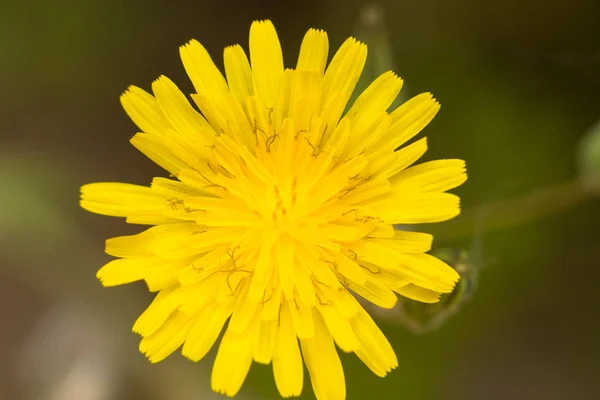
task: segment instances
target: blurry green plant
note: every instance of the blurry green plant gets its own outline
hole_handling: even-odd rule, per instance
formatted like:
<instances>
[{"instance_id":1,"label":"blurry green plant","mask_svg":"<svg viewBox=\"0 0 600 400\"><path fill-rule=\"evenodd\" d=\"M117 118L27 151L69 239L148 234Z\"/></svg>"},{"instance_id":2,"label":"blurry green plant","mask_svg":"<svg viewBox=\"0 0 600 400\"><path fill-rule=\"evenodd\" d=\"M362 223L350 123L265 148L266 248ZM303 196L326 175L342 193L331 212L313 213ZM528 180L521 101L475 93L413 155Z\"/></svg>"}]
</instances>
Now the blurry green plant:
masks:
<instances>
[{"instance_id":1,"label":"blurry green plant","mask_svg":"<svg viewBox=\"0 0 600 400\"><path fill-rule=\"evenodd\" d=\"M578 174L585 190L596 194L600 193L600 120L594 126L590 128L584 137L580 140L578 151Z\"/></svg>"}]
</instances>

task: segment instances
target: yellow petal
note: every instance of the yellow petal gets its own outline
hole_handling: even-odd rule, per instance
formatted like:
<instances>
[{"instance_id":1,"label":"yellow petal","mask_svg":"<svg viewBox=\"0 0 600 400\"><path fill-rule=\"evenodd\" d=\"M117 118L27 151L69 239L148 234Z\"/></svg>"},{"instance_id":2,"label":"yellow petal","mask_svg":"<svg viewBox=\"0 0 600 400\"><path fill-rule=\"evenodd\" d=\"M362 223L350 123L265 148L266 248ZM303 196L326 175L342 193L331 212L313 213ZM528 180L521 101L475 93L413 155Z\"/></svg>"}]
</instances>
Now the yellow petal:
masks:
<instances>
[{"instance_id":1,"label":"yellow petal","mask_svg":"<svg viewBox=\"0 0 600 400\"><path fill-rule=\"evenodd\" d=\"M305 339L313 337L315 333L314 320L313 321L312 307L308 307L303 305L299 305L293 302L288 302L288 305L292 319L293 326L296 333L299 339Z\"/></svg>"},{"instance_id":2,"label":"yellow petal","mask_svg":"<svg viewBox=\"0 0 600 400\"><path fill-rule=\"evenodd\" d=\"M188 295L178 309L182 312L190 316L195 316L205 311L205 307L209 311L213 306L218 308L223 303L233 307L233 301L217 301L217 296L221 287L224 283L221 275L212 272L212 276L209 272L209 277L191 285L190 290ZM181 282L180 276L182 271L180 271L178 278Z\"/></svg>"},{"instance_id":3,"label":"yellow petal","mask_svg":"<svg viewBox=\"0 0 600 400\"><path fill-rule=\"evenodd\" d=\"M406 276L400 271L396 270L391 270L387 268L365 261L361 260L360 263L364 270L370 272L369 279L371 280L375 279L381 284L392 290L397 287L410 283L410 281L406 280Z\"/></svg>"},{"instance_id":4,"label":"yellow petal","mask_svg":"<svg viewBox=\"0 0 600 400\"><path fill-rule=\"evenodd\" d=\"M361 285L349 281L347 284L348 288L350 289L360 296L372 303L384 309L391 309L397 304L397 296L391 290L381 283L376 278L372 278Z\"/></svg>"},{"instance_id":5,"label":"yellow petal","mask_svg":"<svg viewBox=\"0 0 600 400\"><path fill-rule=\"evenodd\" d=\"M249 329L245 334L234 334L227 329L219 347L212 371L211 380L211 386L213 391L231 397L235 396L239 391L249 371L252 361L252 341L253 329Z\"/></svg>"},{"instance_id":6,"label":"yellow petal","mask_svg":"<svg viewBox=\"0 0 600 400\"><path fill-rule=\"evenodd\" d=\"M321 148L326 148L330 145L334 150L334 155L338 160L337 165L339 162L339 155L344 153L347 149L346 146L349 136L351 128L350 123L350 119L346 118L339 119L341 114L328 114L329 112L335 110L329 110L331 104L325 106L324 110L321 113L321 118L327 128L321 139ZM340 96L336 96L337 99Z\"/></svg>"},{"instance_id":7,"label":"yellow petal","mask_svg":"<svg viewBox=\"0 0 600 400\"><path fill-rule=\"evenodd\" d=\"M87 184L81 187L81 199L80 203L81 207L89 211L105 215L121 217L125 217L132 213L147 210L154 210L166 206L167 202L163 197L153 191L148 187L123 183L102 182L98 183Z\"/></svg>"},{"instance_id":8,"label":"yellow petal","mask_svg":"<svg viewBox=\"0 0 600 400\"><path fill-rule=\"evenodd\" d=\"M115 237L107 240L106 243L106 254L117 257L130 258L145 258L154 256L154 252L151 245L155 233L151 231L156 227L153 227L145 231L136 235ZM161 228L166 225L159 225Z\"/></svg>"},{"instance_id":9,"label":"yellow petal","mask_svg":"<svg viewBox=\"0 0 600 400\"><path fill-rule=\"evenodd\" d=\"M432 234L399 230L395 230L394 234L394 238L388 239L366 239L370 241L377 241L377 243L384 245L398 252L407 253L423 253L429 251L431 248L433 238Z\"/></svg>"},{"instance_id":10,"label":"yellow petal","mask_svg":"<svg viewBox=\"0 0 600 400\"><path fill-rule=\"evenodd\" d=\"M255 319L258 308L258 303L247 301L248 285L246 283L241 293L238 296L235 308L230 321L228 330L234 333L244 333Z\"/></svg>"},{"instance_id":11,"label":"yellow petal","mask_svg":"<svg viewBox=\"0 0 600 400\"><path fill-rule=\"evenodd\" d=\"M184 287L176 286L162 291L158 294L150 305L140 316L136 321L133 327L133 331L143 336L150 336L162 326L168 318L183 302L188 292Z\"/></svg>"},{"instance_id":12,"label":"yellow petal","mask_svg":"<svg viewBox=\"0 0 600 400\"><path fill-rule=\"evenodd\" d=\"M385 223L392 224L415 224L439 222L448 220L457 216L460 212L460 201L459 197L448 193L434 193L422 193L407 197L400 196L381 201L372 206L378 210L377 214Z\"/></svg>"},{"instance_id":13,"label":"yellow petal","mask_svg":"<svg viewBox=\"0 0 600 400\"><path fill-rule=\"evenodd\" d=\"M263 305L260 314L260 320L272 320L277 318L280 311L282 291L277 271L274 271L273 276L269 283L265 292L264 298L262 301Z\"/></svg>"},{"instance_id":14,"label":"yellow petal","mask_svg":"<svg viewBox=\"0 0 600 400\"><path fill-rule=\"evenodd\" d=\"M303 304L309 307L315 305L316 299L315 291L312 280L310 278L308 271L302 266L296 263L294 266L294 280L297 296L296 294L296 298Z\"/></svg>"},{"instance_id":15,"label":"yellow petal","mask_svg":"<svg viewBox=\"0 0 600 400\"><path fill-rule=\"evenodd\" d=\"M456 270L440 259L429 254L416 254L412 256L414 256L417 260L425 262L432 276L437 276L449 281L452 282L452 287L448 290L437 290L434 288L427 288L429 289L443 293L447 293L451 292L454 287L456 283L460 278L460 276Z\"/></svg>"},{"instance_id":16,"label":"yellow petal","mask_svg":"<svg viewBox=\"0 0 600 400\"><path fill-rule=\"evenodd\" d=\"M150 362L155 363L163 360L176 350L185 340L193 322L187 315L178 312L174 312L159 330L150 336L145 337L140 341L139 350L149 358Z\"/></svg>"},{"instance_id":17,"label":"yellow petal","mask_svg":"<svg viewBox=\"0 0 600 400\"><path fill-rule=\"evenodd\" d=\"M394 234L395 230L393 225L386 224L382 223L379 223L373 231L371 231L367 237L368 238L372 238L374 239L379 238L386 239L393 238L395 233Z\"/></svg>"},{"instance_id":18,"label":"yellow petal","mask_svg":"<svg viewBox=\"0 0 600 400\"><path fill-rule=\"evenodd\" d=\"M388 149L383 149L370 154L369 157L369 164L367 168L368 172L386 179L396 174L416 162L426 152L428 147L426 138L423 138L411 144L396 151Z\"/></svg>"},{"instance_id":19,"label":"yellow petal","mask_svg":"<svg viewBox=\"0 0 600 400\"><path fill-rule=\"evenodd\" d=\"M239 138L249 127L242 107L231 93L223 76L214 63L205 48L198 41L193 40L180 48L181 57L185 68L197 92L192 97L212 127L215 133L219 135L224 132Z\"/></svg>"},{"instance_id":20,"label":"yellow petal","mask_svg":"<svg viewBox=\"0 0 600 400\"><path fill-rule=\"evenodd\" d=\"M409 168L399 173L390 179L395 183L402 183L413 182L420 186L420 190L424 192L441 192L452 189L464 183L467 179L465 163L463 160L445 159L426 162Z\"/></svg>"},{"instance_id":21,"label":"yellow petal","mask_svg":"<svg viewBox=\"0 0 600 400\"><path fill-rule=\"evenodd\" d=\"M398 229L394 231L394 240L397 245L402 247L396 247L397 251L412 252L416 252L420 253L429 251L433 240L433 236L427 233L407 231Z\"/></svg>"},{"instance_id":22,"label":"yellow petal","mask_svg":"<svg viewBox=\"0 0 600 400\"><path fill-rule=\"evenodd\" d=\"M334 195L342 190L347 186L348 178L357 175L367 165L367 161L366 157L359 155L333 170L322 179L316 183L312 190L312 197L304 199L299 199L298 204L298 208L307 203L302 214L308 214L316 209L329 199Z\"/></svg>"},{"instance_id":23,"label":"yellow petal","mask_svg":"<svg viewBox=\"0 0 600 400\"><path fill-rule=\"evenodd\" d=\"M349 205L353 205L366 202L389 192L391 188L389 181L386 179L377 178L369 180L365 183L357 183L358 187L351 186L348 190L348 192L343 192L343 196Z\"/></svg>"},{"instance_id":24,"label":"yellow petal","mask_svg":"<svg viewBox=\"0 0 600 400\"><path fill-rule=\"evenodd\" d=\"M263 298L268 281L271 278L274 266L273 257L274 252L273 247L276 241L277 237L275 233L267 231L264 235L256 262L249 288L247 300L255 304Z\"/></svg>"},{"instance_id":25,"label":"yellow petal","mask_svg":"<svg viewBox=\"0 0 600 400\"><path fill-rule=\"evenodd\" d=\"M300 52L296 68L299 71L313 71L322 76L326 65L328 54L328 38L325 31L314 29L309 29L305 35L301 45Z\"/></svg>"},{"instance_id":26,"label":"yellow petal","mask_svg":"<svg viewBox=\"0 0 600 400\"><path fill-rule=\"evenodd\" d=\"M362 43L357 41L353 38L348 38L340 47L332 59L324 75L321 103L326 109L338 93L341 99L337 102L336 109L331 111L331 114L335 115L342 112L354 89L363 69L366 60L367 52L366 46ZM328 121L328 119L323 120Z\"/></svg>"},{"instance_id":27,"label":"yellow petal","mask_svg":"<svg viewBox=\"0 0 600 400\"><path fill-rule=\"evenodd\" d=\"M102 285L106 287L120 285L137 281L143 279L150 274L164 262L155 256L151 258L119 259L111 261L98 270L97 274L97 278L101 281Z\"/></svg>"},{"instance_id":28,"label":"yellow petal","mask_svg":"<svg viewBox=\"0 0 600 400\"><path fill-rule=\"evenodd\" d=\"M279 92L284 70L282 53L280 43L274 26L270 20L253 22L250 29L250 55L252 70L252 74L255 92L260 98L267 108L273 107L276 103L279 97Z\"/></svg>"},{"instance_id":29,"label":"yellow petal","mask_svg":"<svg viewBox=\"0 0 600 400\"><path fill-rule=\"evenodd\" d=\"M215 136L212 128L202 115L195 110L174 83L165 76L161 76L160 78L153 82L152 87L157 100L163 113L170 123L174 130L167 131L168 135L165 139L165 142L171 150L176 152L179 157L187 161L187 165L197 165L202 163L202 161L211 157L211 145L213 144Z\"/></svg>"},{"instance_id":30,"label":"yellow petal","mask_svg":"<svg viewBox=\"0 0 600 400\"><path fill-rule=\"evenodd\" d=\"M157 292L171 287L174 285L178 284L177 277L178 272L184 265L177 262L172 263L166 263L160 267L156 269L147 275L144 279L148 288L149 292Z\"/></svg>"},{"instance_id":31,"label":"yellow petal","mask_svg":"<svg viewBox=\"0 0 600 400\"><path fill-rule=\"evenodd\" d=\"M401 89L403 82L394 72L388 71L380 76L370 84L364 92L360 95L346 114L351 120L355 132L362 132L369 125L373 123L375 117L379 115L381 112L385 112L397 96ZM387 133L390 129L386 129L380 134L372 135L373 142L378 143L380 138L383 137L383 133ZM360 138L352 140L350 144L360 142Z\"/></svg>"},{"instance_id":32,"label":"yellow petal","mask_svg":"<svg viewBox=\"0 0 600 400\"><path fill-rule=\"evenodd\" d=\"M251 127L242 107L232 94L227 93L220 97L207 95L191 94L192 98L202 113L210 123L215 133L215 136L227 135L236 140L241 144L248 144L249 133ZM214 148L210 142L206 148L212 151Z\"/></svg>"},{"instance_id":33,"label":"yellow petal","mask_svg":"<svg viewBox=\"0 0 600 400\"><path fill-rule=\"evenodd\" d=\"M350 119L341 117L348 99L345 94L338 90L335 90L326 98L321 95L321 105L322 109L320 115L321 120L325 123L326 129L323 135L321 148L326 144L329 144L335 147L339 154L345 150L345 143L348 138L348 136L345 131L350 129ZM346 124L345 126L341 124Z\"/></svg>"},{"instance_id":34,"label":"yellow petal","mask_svg":"<svg viewBox=\"0 0 600 400\"><path fill-rule=\"evenodd\" d=\"M165 76L160 76L152 85L153 91L160 107L163 113L173 127L178 131L189 136L191 140L194 135L202 134L208 131L207 137L212 133L212 129L206 120L196 111L192 107L184 95L170 79Z\"/></svg>"},{"instance_id":35,"label":"yellow petal","mask_svg":"<svg viewBox=\"0 0 600 400\"><path fill-rule=\"evenodd\" d=\"M348 319L354 316L358 312L361 307L353 295L350 294L349 291L344 289L345 290L337 290L334 292L330 291L329 297L335 310L343 317Z\"/></svg>"},{"instance_id":36,"label":"yellow petal","mask_svg":"<svg viewBox=\"0 0 600 400\"><path fill-rule=\"evenodd\" d=\"M224 53L224 63L226 75L230 90L243 108L246 109L246 102L248 98L254 94L254 90L252 76L252 71L249 62L245 53L240 45L233 45L225 48Z\"/></svg>"},{"instance_id":37,"label":"yellow petal","mask_svg":"<svg viewBox=\"0 0 600 400\"><path fill-rule=\"evenodd\" d=\"M317 246L319 245L306 245L302 246L298 245L296 261L299 265L307 269L313 277L314 281L318 282L327 287L334 288L341 288L338 278L332 269L332 262L327 260L330 257L322 257L322 253Z\"/></svg>"},{"instance_id":38,"label":"yellow petal","mask_svg":"<svg viewBox=\"0 0 600 400\"><path fill-rule=\"evenodd\" d=\"M207 51L197 40L192 40L185 45L180 47L180 55L185 69L199 95L214 97L224 97L229 93L229 89L225 80L222 74L218 69Z\"/></svg>"},{"instance_id":39,"label":"yellow petal","mask_svg":"<svg viewBox=\"0 0 600 400\"><path fill-rule=\"evenodd\" d=\"M305 130L310 129L312 119L318 115L320 104L321 79L316 72L310 71L293 71L291 75L291 80L289 106L289 110L288 114L294 121L298 130Z\"/></svg>"},{"instance_id":40,"label":"yellow petal","mask_svg":"<svg viewBox=\"0 0 600 400\"><path fill-rule=\"evenodd\" d=\"M359 346L358 340L349 322L349 320L339 315L335 309L326 305L324 306L319 306L318 308L328 329L332 336L337 346L343 351L347 353L354 352Z\"/></svg>"},{"instance_id":41,"label":"yellow petal","mask_svg":"<svg viewBox=\"0 0 600 400\"><path fill-rule=\"evenodd\" d=\"M328 330L320 314L314 311L315 329L315 335L312 339L301 340L302 353L310 376L315 395L318 400L344 400L346 395L346 390L344 372L331 335Z\"/></svg>"},{"instance_id":42,"label":"yellow petal","mask_svg":"<svg viewBox=\"0 0 600 400\"><path fill-rule=\"evenodd\" d=\"M186 198L196 196L214 196L212 193L195 188L176 180L173 180L160 177L155 177L152 181L151 188L158 194L162 195L169 201L172 208L180 201Z\"/></svg>"},{"instance_id":43,"label":"yellow petal","mask_svg":"<svg viewBox=\"0 0 600 400\"><path fill-rule=\"evenodd\" d=\"M112 238L107 240L106 245L106 253L115 257L130 258L141 258L155 256L155 245L159 241L174 237L178 239L188 236L201 229L195 224L189 223L183 223L181 224L173 224L161 225L150 228L139 234Z\"/></svg>"},{"instance_id":44,"label":"yellow petal","mask_svg":"<svg viewBox=\"0 0 600 400\"><path fill-rule=\"evenodd\" d=\"M393 349L387 339L369 315L362 308L350 321L356 335L362 347L359 351L355 352L359 357L373 372L379 376L384 376L398 365L397 359Z\"/></svg>"},{"instance_id":45,"label":"yellow petal","mask_svg":"<svg viewBox=\"0 0 600 400\"><path fill-rule=\"evenodd\" d=\"M437 292L427 289L418 286L413 284L409 284L400 287L394 288L394 291L407 298L418 301L426 303L435 303L439 301L441 294Z\"/></svg>"},{"instance_id":46,"label":"yellow petal","mask_svg":"<svg viewBox=\"0 0 600 400\"><path fill-rule=\"evenodd\" d=\"M372 264L397 276L396 281L404 279L428 289L443 293L451 292L454 287L455 283L458 279L458 274L450 267L441 261L433 257L426 254L410 254L398 251L381 243L374 241L362 241L354 246L358 259Z\"/></svg>"},{"instance_id":47,"label":"yellow petal","mask_svg":"<svg viewBox=\"0 0 600 400\"><path fill-rule=\"evenodd\" d=\"M292 300L294 295L293 291L294 289L294 261L295 247L292 241L288 238L284 236L275 248L275 250L277 261L277 266L283 292L288 300Z\"/></svg>"},{"instance_id":48,"label":"yellow petal","mask_svg":"<svg viewBox=\"0 0 600 400\"><path fill-rule=\"evenodd\" d=\"M350 259L345 255L339 252L328 252L327 255L331 257L338 273L357 284L363 284L370 278L367 274L355 261Z\"/></svg>"},{"instance_id":49,"label":"yellow petal","mask_svg":"<svg viewBox=\"0 0 600 400\"><path fill-rule=\"evenodd\" d=\"M196 260L200 257L202 252L193 246L199 239L204 237L204 233L207 233L206 228L201 227L194 223L189 223L185 224L168 224L176 226L172 229L165 228L161 231L165 233L157 237L152 245L154 254L166 260L175 260L188 259L194 256ZM194 258L189 261L194 261Z\"/></svg>"},{"instance_id":50,"label":"yellow petal","mask_svg":"<svg viewBox=\"0 0 600 400\"><path fill-rule=\"evenodd\" d=\"M256 322L257 326L255 330L253 341L253 357L256 362L264 364L268 364L272 361L276 341L278 326L278 320L264 320Z\"/></svg>"},{"instance_id":51,"label":"yellow petal","mask_svg":"<svg viewBox=\"0 0 600 400\"><path fill-rule=\"evenodd\" d=\"M232 310L232 301L225 303L218 303L214 306L204 310L196 316L196 320L190 331L182 349L182 354L193 361L198 361L204 357L212 347L217 339L227 319L230 315Z\"/></svg>"},{"instance_id":52,"label":"yellow petal","mask_svg":"<svg viewBox=\"0 0 600 400\"><path fill-rule=\"evenodd\" d=\"M381 111L385 111L393 102L402 88L403 82L401 78L396 75L393 71L388 71L383 73L372 82L360 95L349 110L346 115L354 120L357 120L364 116L371 114L375 114Z\"/></svg>"},{"instance_id":53,"label":"yellow petal","mask_svg":"<svg viewBox=\"0 0 600 400\"><path fill-rule=\"evenodd\" d=\"M430 93L423 93L407 101L391 113L392 123L386 137L382 139L381 145L393 149L397 148L416 135L435 117L440 108L440 104L434 99Z\"/></svg>"},{"instance_id":54,"label":"yellow petal","mask_svg":"<svg viewBox=\"0 0 600 400\"><path fill-rule=\"evenodd\" d=\"M286 304L283 304L280 312L276 343L273 356L273 371L276 385L282 397L295 397L301 395L303 384L303 365L297 338L293 328L290 312Z\"/></svg>"},{"instance_id":55,"label":"yellow petal","mask_svg":"<svg viewBox=\"0 0 600 400\"><path fill-rule=\"evenodd\" d=\"M140 88L131 85L126 92L120 98L122 105L129 116L136 125L145 133L161 136L165 134L171 127L154 97Z\"/></svg>"},{"instance_id":56,"label":"yellow petal","mask_svg":"<svg viewBox=\"0 0 600 400\"><path fill-rule=\"evenodd\" d=\"M180 171L190 166L179 157L175 155L172 149L170 149L163 138L153 135L138 133L130 139L130 143L150 159L158 165L163 168L171 174L175 176L179 175Z\"/></svg>"}]
</instances>

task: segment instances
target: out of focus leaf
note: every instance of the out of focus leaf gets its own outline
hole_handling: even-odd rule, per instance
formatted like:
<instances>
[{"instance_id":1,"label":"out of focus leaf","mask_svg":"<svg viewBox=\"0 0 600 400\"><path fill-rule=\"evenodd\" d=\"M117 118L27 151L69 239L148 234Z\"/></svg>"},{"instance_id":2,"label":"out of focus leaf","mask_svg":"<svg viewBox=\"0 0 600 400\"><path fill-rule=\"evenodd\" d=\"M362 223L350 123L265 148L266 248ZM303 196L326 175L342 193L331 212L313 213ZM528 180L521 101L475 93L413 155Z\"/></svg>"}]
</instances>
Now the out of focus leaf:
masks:
<instances>
[{"instance_id":1,"label":"out of focus leaf","mask_svg":"<svg viewBox=\"0 0 600 400\"><path fill-rule=\"evenodd\" d=\"M585 136L581 139L578 150L577 157L579 171L579 177L586 189L595 193L600 193L600 120L593 127L589 129Z\"/></svg>"},{"instance_id":2,"label":"out of focus leaf","mask_svg":"<svg viewBox=\"0 0 600 400\"><path fill-rule=\"evenodd\" d=\"M384 9L377 4L371 3L364 6L361 10L355 31L356 38L365 43L368 48L368 55L364 69L352 97L348 103L349 108L359 95L367 88L370 83L383 73L390 70L398 73L397 66L395 62L385 23ZM391 111L407 99L408 90L404 89L390 107Z\"/></svg>"}]
</instances>

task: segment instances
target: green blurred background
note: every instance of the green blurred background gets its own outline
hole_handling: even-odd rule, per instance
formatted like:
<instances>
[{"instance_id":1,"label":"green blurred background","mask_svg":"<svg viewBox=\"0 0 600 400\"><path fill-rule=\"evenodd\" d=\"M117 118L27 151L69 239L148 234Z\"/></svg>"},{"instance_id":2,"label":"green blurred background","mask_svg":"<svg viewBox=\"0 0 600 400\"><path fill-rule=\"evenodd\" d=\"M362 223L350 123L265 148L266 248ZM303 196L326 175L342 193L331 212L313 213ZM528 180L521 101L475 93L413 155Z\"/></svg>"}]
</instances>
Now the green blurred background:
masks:
<instances>
[{"instance_id":1,"label":"green blurred background","mask_svg":"<svg viewBox=\"0 0 600 400\"><path fill-rule=\"evenodd\" d=\"M600 4L594 0L489 0L386 1L376 3L384 10L386 34L392 47L384 50L404 80L408 95L431 90L443 105L440 113L426 131L430 145L429 158L464 158L467 162L470 181L456 192L462 196L464 215L438 227L424 227L438 234L435 245L467 248L484 233L474 224L483 209L485 236L478 289L470 302L436 332L415 336L391 315L378 320L398 354L400 367L383 380L374 376L353 356L343 355L349 399L600 399L599 333L600 295L599 201L577 182L582 155L591 144L580 142L600 118ZM179 400L221 398L207 389L213 355L195 365L178 354L155 366L137 352L138 337L129 331L134 320L151 299L143 284L102 290L94 273L109 258L103 254L104 239L140 230L119 220L89 214L78 208L79 185L96 181L123 181L148 185L152 177L166 174L127 143L136 130L119 105L118 97L130 83L149 89L153 79L165 73L189 93L192 89L178 58L178 46L195 37L202 42L222 67L222 48L235 42L246 46L251 20L270 17L278 29L287 65L292 67L304 32L311 26L328 30L332 50L349 35L364 35L365 5L361 0L250 1L212 0L189 2L149 1L0 1L0 317L0 399L106 400L119 399ZM239 398L247 399L278 398L269 367L254 365ZM314 398L307 379L302 399Z\"/></svg>"}]
</instances>

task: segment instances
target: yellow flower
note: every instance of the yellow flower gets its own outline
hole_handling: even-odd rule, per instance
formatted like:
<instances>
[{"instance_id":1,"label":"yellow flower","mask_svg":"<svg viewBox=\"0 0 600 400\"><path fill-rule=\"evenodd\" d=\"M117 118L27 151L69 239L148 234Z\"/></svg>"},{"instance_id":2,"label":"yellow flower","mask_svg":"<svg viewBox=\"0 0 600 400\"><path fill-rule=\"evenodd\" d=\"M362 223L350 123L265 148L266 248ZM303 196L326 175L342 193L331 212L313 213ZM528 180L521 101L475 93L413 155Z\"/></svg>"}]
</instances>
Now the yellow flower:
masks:
<instances>
[{"instance_id":1,"label":"yellow flower","mask_svg":"<svg viewBox=\"0 0 600 400\"><path fill-rule=\"evenodd\" d=\"M395 229L393 224L419 224L447 220L459 214L459 198L446 192L467 180L463 160L435 160L410 167L427 149L425 138L394 151L421 131L437 113L439 105L430 94L420 94L391 112L386 111L401 90L402 80L390 71L381 75L360 95L345 115L341 117L368 56L366 46L352 38L344 42L327 67L328 39L324 31L311 29L305 35L295 69L284 69L281 47L274 27L270 21L254 22L250 30L250 62L239 44L224 49L225 79L201 44L194 40L179 49L183 64L197 92L191 96L201 112L197 112L171 80L162 76L152 84L153 95L133 86L120 98L126 111L142 132L130 139L133 145L177 179L154 178L150 187L121 183L93 183L82 187L81 207L92 212L125 218L130 223L154 226L139 234L108 239L105 252L117 258L100 269L97 275L105 287L144 280L150 291L159 293L132 328L143 337L139 349L153 362L161 361L182 345L182 354L195 362L204 357L227 325L212 369L212 389L232 397L239 391L253 361L272 365L276 384L282 397L298 396L303 389L303 359L318 400L345 399L345 378L337 350L354 353L377 375L384 376L398 365L395 353L378 327L354 297L358 295L382 308L393 308L398 294L424 302L437 302L441 293L450 293L459 277L448 265L428 254L432 235Z\"/></svg>"}]
</instances>

